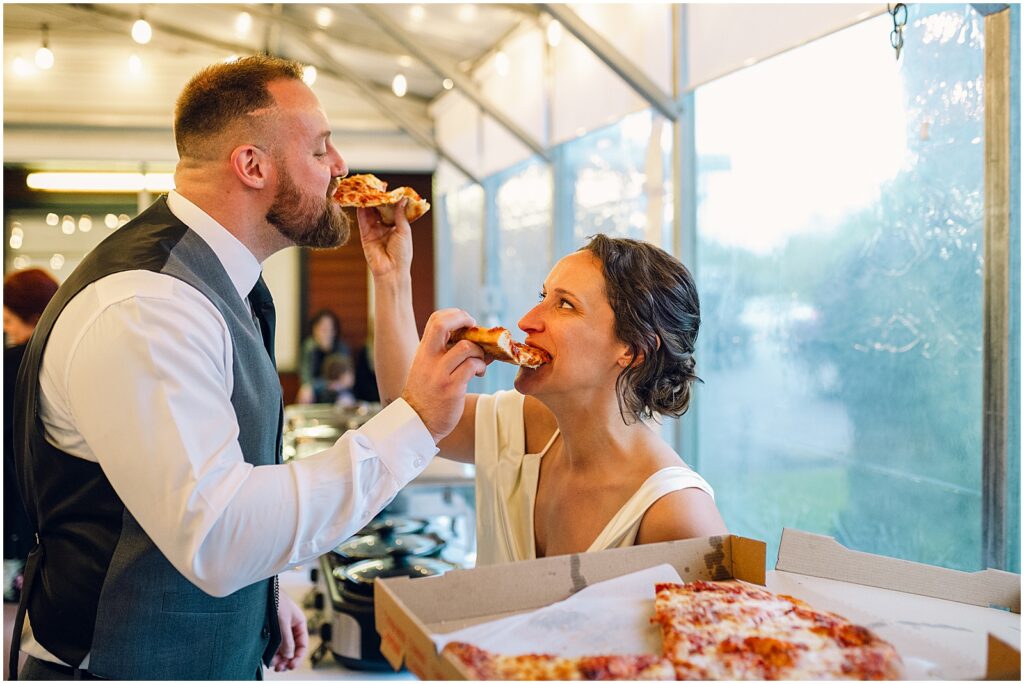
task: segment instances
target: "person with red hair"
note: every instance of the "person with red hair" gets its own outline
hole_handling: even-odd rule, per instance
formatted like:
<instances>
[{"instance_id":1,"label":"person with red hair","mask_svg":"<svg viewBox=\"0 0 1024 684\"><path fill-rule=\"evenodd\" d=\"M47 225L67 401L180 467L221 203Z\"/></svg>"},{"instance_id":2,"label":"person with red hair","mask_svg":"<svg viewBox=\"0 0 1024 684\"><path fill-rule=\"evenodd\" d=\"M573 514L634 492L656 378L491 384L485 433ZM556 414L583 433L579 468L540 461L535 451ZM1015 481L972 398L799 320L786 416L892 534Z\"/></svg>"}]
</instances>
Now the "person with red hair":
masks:
<instances>
[{"instance_id":1,"label":"person with red hair","mask_svg":"<svg viewBox=\"0 0 1024 684\"><path fill-rule=\"evenodd\" d=\"M3 329L5 334L4 371L4 601L18 601L21 587L21 572L32 545L33 531L23 504L14 471L13 446L13 420L15 385L19 367L28 342L45 307L58 289L58 282L43 269L26 269L14 273L4 278L3 293Z\"/></svg>"}]
</instances>

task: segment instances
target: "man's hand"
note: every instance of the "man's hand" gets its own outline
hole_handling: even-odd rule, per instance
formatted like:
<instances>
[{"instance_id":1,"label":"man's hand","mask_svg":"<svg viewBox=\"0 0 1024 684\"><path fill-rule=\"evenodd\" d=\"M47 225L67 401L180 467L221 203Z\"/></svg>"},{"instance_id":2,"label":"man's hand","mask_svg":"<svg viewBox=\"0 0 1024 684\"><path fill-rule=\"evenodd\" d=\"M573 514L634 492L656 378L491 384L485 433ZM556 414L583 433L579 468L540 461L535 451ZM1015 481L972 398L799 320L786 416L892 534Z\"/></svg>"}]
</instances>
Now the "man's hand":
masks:
<instances>
[{"instance_id":1,"label":"man's hand","mask_svg":"<svg viewBox=\"0 0 1024 684\"><path fill-rule=\"evenodd\" d=\"M299 606L294 603L283 591L280 596L278 616L282 638L281 644L273 658L270 665L276 672L295 669L306 655L308 646L308 633L306 617Z\"/></svg>"},{"instance_id":2,"label":"man's hand","mask_svg":"<svg viewBox=\"0 0 1024 684\"><path fill-rule=\"evenodd\" d=\"M460 328L475 325L473 318L466 312L458 309L445 309L433 313L426 324L423 336L416 350L402 396L417 413L437 443L450 433L457 424L464 411L467 384L472 377L483 375L486 367L483 350L477 345L465 340L459 341L449 349L448 343L451 332Z\"/></svg>"},{"instance_id":3,"label":"man's hand","mask_svg":"<svg viewBox=\"0 0 1024 684\"><path fill-rule=\"evenodd\" d=\"M407 199L402 199L395 207L395 225L391 226L383 223L376 208L357 208L357 216L363 249L371 274L376 277L391 274L408 274L413 254L411 229L405 214Z\"/></svg>"}]
</instances>

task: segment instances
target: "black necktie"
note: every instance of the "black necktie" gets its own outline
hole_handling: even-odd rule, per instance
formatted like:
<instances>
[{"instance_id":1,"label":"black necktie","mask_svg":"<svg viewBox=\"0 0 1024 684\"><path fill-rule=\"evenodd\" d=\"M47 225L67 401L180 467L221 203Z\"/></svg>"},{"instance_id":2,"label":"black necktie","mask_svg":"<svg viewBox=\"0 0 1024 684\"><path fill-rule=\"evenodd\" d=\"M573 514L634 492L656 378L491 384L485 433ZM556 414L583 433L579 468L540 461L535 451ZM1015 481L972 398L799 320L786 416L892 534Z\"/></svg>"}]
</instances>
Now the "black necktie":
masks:
<instances>
[{"instance_id":1,"label":"black necktie","mask_svg":"<svg viewBox=\"0 0 1024 684\"><path fill-rule=\"evenodd\" d=\"M274 349L274 340L276 317L274 305L272 296L261 274L248 297L253 312L253 316L262 336L265 347L272 361L276 364Z\"/></svg>"},{"instance_id":2,"label":"black necktie","mask_svg":"<svg viewBox=\"0 0 1024 684\"><path fill-rule=\"evenodd\" d=\"M275 366L274 339L276 320L275 310L272 296L261 274L248 297L254 321L261 334L265 348ZM268 602L271 608L268 612L268 622L265 634L269 641L263 656L264 664L269 665L281 641L281 634L277 616L279 609L279 586L278 577L274 576L269 584ZM279 417L275 461L279 463L281 455L282 423L283 412Z\"/></svg>"}]
</instances>

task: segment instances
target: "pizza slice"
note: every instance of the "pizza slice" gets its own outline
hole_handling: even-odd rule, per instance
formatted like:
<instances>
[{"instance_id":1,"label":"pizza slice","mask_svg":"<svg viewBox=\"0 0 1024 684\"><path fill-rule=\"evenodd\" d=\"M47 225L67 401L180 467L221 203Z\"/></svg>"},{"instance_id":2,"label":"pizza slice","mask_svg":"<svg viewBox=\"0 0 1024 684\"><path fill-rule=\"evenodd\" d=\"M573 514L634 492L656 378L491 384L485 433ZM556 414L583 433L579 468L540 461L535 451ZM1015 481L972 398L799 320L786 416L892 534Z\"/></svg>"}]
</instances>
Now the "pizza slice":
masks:
<instances>
[{"instance_id":1,"label":"pizza slice","mask_svg":"<svg viewBox=\"0 0 1024 684\"><path fill-rule=\"evenodd\" d=\"M512 656L496 654L464 642L453 642L446 645L441 653L450 655L467 680L545 680L575 681L612 680L675 680L675 670L669 661L657 655L612 655L571 658L542 654L532 654Z\"/></svg>"},{"instance_id":2,"label":"pizza slice","mask_svg":"<svg viewBox=\"0 0 1024 684\"><path fill-rule=\"evenodd\" d=\"M545 350L512 340L510 331L500 326L491 328L473 327L462 328L453 332L449 341L456 342L464 339L477 344L483 348L485 353L497 360L530 368L536 368L552 360L551 355Z\"/></svg>"},{"instance_id":3,"label":"pizza slice","mask_svg":"<svg viewBox=\"0 0 1024 684\"><path fill-rule=\"evenodd\" d=\"M683 584L664 583L656 585L655 614L651 620L662 627L664 655L674 663L677 679L777 680L818 679L899 679L902 673L902 662L894 647L868 630L834 614L814 609L801 600L735 581L719 582L696 581Z\"/></svg>"},{"instance_id":4,"label":"pizza slice","mask_svg":"<svg viewBox=\"0 0 1024 684\"><path fill-rule=\"evenodd\" d=\"M408 199L405 210L406 218L410 223L422 216L430 209L430 204L421 198L415 190L404 186L388 191L387 184L371 174L358 174L344 179L340 181L333 195L335 200L344 208L351 211L350 219L355 222L354 209L361 207L376 207L384 224L394 225L394 207L402 199Z\"/></svg>"}]
</instances>

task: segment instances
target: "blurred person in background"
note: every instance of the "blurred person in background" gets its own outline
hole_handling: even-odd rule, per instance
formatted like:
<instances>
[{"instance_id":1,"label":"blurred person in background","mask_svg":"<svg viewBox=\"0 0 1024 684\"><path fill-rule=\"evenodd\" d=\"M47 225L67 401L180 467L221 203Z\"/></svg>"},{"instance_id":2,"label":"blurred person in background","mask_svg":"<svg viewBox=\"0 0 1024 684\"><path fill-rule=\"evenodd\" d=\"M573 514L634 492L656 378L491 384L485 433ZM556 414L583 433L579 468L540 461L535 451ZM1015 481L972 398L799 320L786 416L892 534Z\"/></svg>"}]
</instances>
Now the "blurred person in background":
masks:
<instances>
[{"instance_id":1,"label":"blurred person in background","mask_svg":"<svg viewBox=\"0 0 1024 684\"><path fill-rule=\"evenodd\" d=\"M326 403L335 404L345 407L350 407L356 405L356 400L352 390L355 378L352 361L349 356L341 354L332 354L324 359L322 374L324 382L322 388L318 390L315 399L315 403Z\"/></svg>"},{"instance_id":2,"label":"blurred person in background","mask_svg":"<svg viewBox=\"0 0 1024 684\"><path fill-rule=\"evenodd\" d=\"M33 268L14 272L3 280L3 326L6 342L4 356L4 602L15 602L19 601L24 563L33 544L33 530L19 491L14 466L14 447L13 424L16 377L28 342L46 306L58 289L58 283L49 273L41 269Z\"/></svg>"},{"instance_id":3,"label":"blurred person in background","mask_svg":"<svg viewBox=\"0 0 1024 684\"><path fill-rule=\"evenodd\" d=\"M480 348L445 348L450 328L474 324L466 312L450 311L429 320L400 399L317 455L282 464L282 390L274 358L275 304L261 273L264 260L288 246L331 248L347 242L351 228L332 194L349 169L331 139L330 121L296 61L256 55L210 65L191 78L176 100L173 129L179 160L174 174L175 188L103 240L61 285L40 319L21 364L15 407L15 455L19 484L37 539L26 563L24 587L14 626L9 677L31 679L202 680L263 679L264 668L295 669L308 646L307 618L278 585L276 574L318 558L363 527L427 466L461 412L468 380L485 368ZM22 645L27 657L20 673L14 671Z\"/></svg>"},{"instance_id":4,"label":"blurred person in background","mask_svg":"<svg viewBox=\"0 0 1024 684\"><path fill-rule=\"evenodd\" d=\"M314 314L310 321L310 334L303 342L301 351L300 372L300 387L295 401L300 404L323 403L317 398L325 393L327 381L323 375L324 361L330 355L350 356L349 348L342 338L340 322L336 314L328 309L321 309Z\"/></svg>"},{"instance_id":5,"label":"blurred person in background","mask_svg":"<svg viewBox=\"0 0 1024 684\"><path fill-rule=\"evenodd\" d=\"M372 318L369 323L369 329L365 344L356 354L354 360L354 366L355 380L353 388L353 392L357 401L370 402L379 402L380 398L374 364L373 348L374 344L374 323Z\"/></svg>"}]
</instances>

